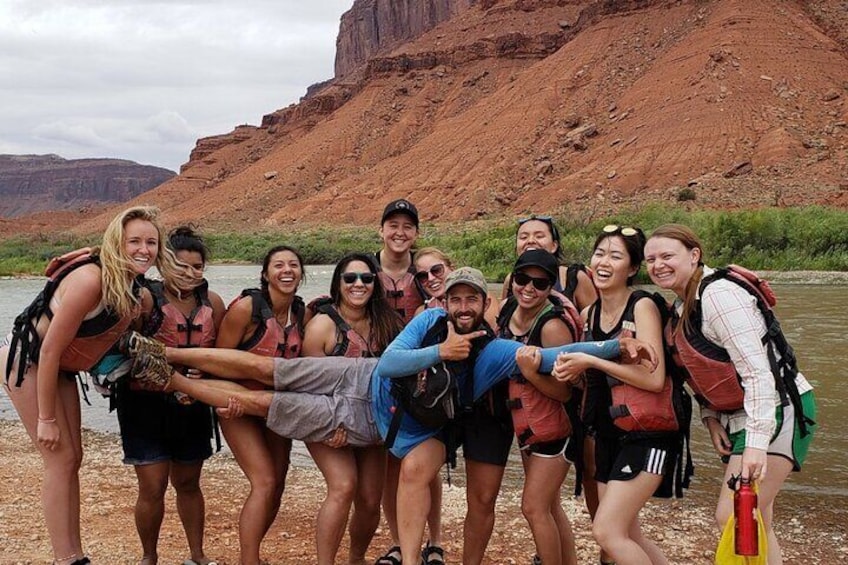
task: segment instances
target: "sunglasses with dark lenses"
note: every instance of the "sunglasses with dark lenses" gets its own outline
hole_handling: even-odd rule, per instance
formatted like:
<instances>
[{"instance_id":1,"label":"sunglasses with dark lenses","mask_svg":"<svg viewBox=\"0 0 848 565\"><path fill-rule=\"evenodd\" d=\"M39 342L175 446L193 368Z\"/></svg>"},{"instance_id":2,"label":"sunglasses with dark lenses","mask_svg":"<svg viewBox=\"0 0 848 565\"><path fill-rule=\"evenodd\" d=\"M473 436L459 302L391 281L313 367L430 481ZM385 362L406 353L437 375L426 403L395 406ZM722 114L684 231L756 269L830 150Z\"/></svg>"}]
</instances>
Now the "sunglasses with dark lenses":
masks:
<instances>
[{"instance_id":1,"label":"sunglasses with dark lenses","mask_svg":"<svg viewBox=\"0 0 848 565\"><path fill-rule=\"evenodd\" d=\"M342 281L347 284L354 284L358 279L365 285L369 285L374 283L376 276L374 273L368 272L344 272L341 276Z\"/></svg>"},{"instance_id":2,"label":"sunglasses with dark lenses","mask_svg":"<svg viewBox=\"0 0 848 565\"><path fill-rule=\"evenodd\" d=\"M542 277L533 277L523 272L516 272L512 274L512 281L519 286L525 286L532 283L535 288L540 291L544 291L551 287L552 283L548 278Z\"/></svg>"},{"instance_id":3,"label":"sunglasses with dark lenses","mask_svg":"<svg viewBox=\"0 0 848 565\"><path fill-rule=\"evenodd\" d=\"M443 275L445 270L445 265L441 263L433 265L428 269L416 272L414 276L416 280L422 283L426 282L431 274L434 277L439 277Z\"/></svg>"},{"instance_id":4,"label":"sunglasses with dark lenses","mask_svg":"<svg viewBox=\"0 0 848 565\"><path fill-rule=\"evenodd\" d=\"M619 233L626 237L630 237L636 235L639 231L635 228L627 226L621 226L614 224L610 224L603 227L602 231L607 234L612 234Z\"/></svg>"}]
</instances>

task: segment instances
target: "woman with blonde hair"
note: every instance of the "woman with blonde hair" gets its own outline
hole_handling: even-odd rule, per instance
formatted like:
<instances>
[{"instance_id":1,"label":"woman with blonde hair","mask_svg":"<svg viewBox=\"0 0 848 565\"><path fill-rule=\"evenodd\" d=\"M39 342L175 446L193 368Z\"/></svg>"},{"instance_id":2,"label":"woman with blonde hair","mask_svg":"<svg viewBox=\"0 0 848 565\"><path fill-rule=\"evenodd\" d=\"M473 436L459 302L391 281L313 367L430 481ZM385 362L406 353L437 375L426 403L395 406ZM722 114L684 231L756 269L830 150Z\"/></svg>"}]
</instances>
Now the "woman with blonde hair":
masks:
<instances>
[{"instance_id":1,"label":"woman with blonde hair","mask_svg":"<svg viewBox=\"0 0 848 565\"><path fill-rule=\"evenodd\" d=\"M79 471L82 459L81 413L75 375L93 368L151 302L149 293L142 291L136 280L155 265L162 273L176 273L174 256L160 247L164 237L157 208L141 206L127 209L114 218L105 231L101 247L69 253L48 265L48 281L36 300L16 319L13 330L0 349L0 362L6 365L5 389L43 461L42 505L55 563L59 565L84 565L91 562L83 552L80 529L80 492Z\"/></svg>"}]
</instances>

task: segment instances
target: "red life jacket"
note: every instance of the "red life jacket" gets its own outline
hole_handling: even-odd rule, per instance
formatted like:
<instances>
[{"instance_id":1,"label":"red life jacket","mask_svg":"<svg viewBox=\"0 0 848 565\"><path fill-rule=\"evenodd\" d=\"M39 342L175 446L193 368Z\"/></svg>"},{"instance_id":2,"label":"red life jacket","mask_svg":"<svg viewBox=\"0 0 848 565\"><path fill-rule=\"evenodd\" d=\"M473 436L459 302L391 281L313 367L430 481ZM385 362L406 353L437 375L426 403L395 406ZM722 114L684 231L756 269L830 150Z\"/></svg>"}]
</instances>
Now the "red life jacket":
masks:
<instances>
[{"instance_id":1,"label":"red life jacket","mask_svg":"<svg viewBox=\"0 0 848 565\"><path fill-rule=\"evenodd\" d=\"M162 282L152 281L147 284L156 304L156 309L161 312L157 326L151 336L171 347L214 347L217 333L214 322L214 312L208 297L208 283L205 281L192 292L197 304L188 317L167 300Z\"/></svg>"},{"instance_id":2,"label":"red life jacket","mask_svg":"<svg viewBox=\"0 0 848 565\"><path fill-rule=\"evenodd\" d=\"M414 276L416 271L413 263L411 263L409 269L397 282L381 269L377 272L389 303L401 316L405 325L413 318L418 307L424 303L427 295ZM380 253L376 252L376 264L380 265Z\"/></svg>"},{"instance_id":3,"label":"red life jacket","mask_svg":"<svg viewBox=\"0 0 848 565\"><path fill-rule=\"evenodd\" d=\"M358 333L342 318L334 304L323 304L316 309L320 313L327 314L337 327L337 342L333 349L327 356L336 356L353 358L360 357L372 357L379 356L380 352L371 344L367 343L365 339Z\"/></svg>"},{"instance_id":4,"label":"red life jacket","mask_svg":"<svg viewBox=\"0 0 848 565\"><path fill-rule=\"evenodd\" d=\"M238 346L238 349L269 357L295 358L300 356L303 338L303 323L305 311L305 305L300 297L296 296L291 306L291 314L294 319L285 329L281 328L274 315L272 308L267 302L259 289L245 289L233 303L249 296L252 300L252 313L251 318L256 327L252 336Z\"/></svg>"},{"instance_id":5,"label":"red life jacket","mask_svg":"<svg viewBox=\"0 0 848 565\"><path fill-rule=\"evenodd\" d=\"M19 344L21 353L18 363L16 386L21 386L28 364L38 364L42 339L37 332L36 325L43 314L52 320L53 313L50 309L50 302L62 280L79 267L93 263L100 266L100 258L86 249L68 253L51 261L45 272L48 279L43 289L28 307L16 318L13 326L6 369L6 377L7 383L10 378ZM82 321L74 338L61 354L59 361L59 370L69 372L88 371L105 355L127 329L140 312L140 308L136 308L135 315L128 317L120 317L107 307L92 318ZM137 278L133 283L133 295L138 297L141 289Z\"/></svg>"},{"instance_id":6,"label":"red life jacket","mask_svg":"<svg viewBox=\"0 0 848 565\"><path fill-rule=\"evenodd\" d=\"M793 348L788 343L772 308L776 303L776 298L767 281L761 279L754 273L735 264L717 270L700 281L697 302L690 318L690 328L678 328L681 320L675 315L666 333L673 341L673 360L685 369L686 379L700 404L719 412L732 412L744 408L744 392L739 375L726 350L708 340L702 332L702 307L700 298L708 285L719 279L726 279L738 285L754 297L767 327L762 341L766 349L777 390L784 405L793 404L801 431L806 435L806 424L813 422L804 416L795 379L798 374L797 362Z\"/></svg>"},{"instance_id":7,"label":"red life jacket","mask_svg":"<svg viewBox=\"0 0 848 565\"><path fill-rule=\"evenodd\" d=\"M518 372L509 379L507 407L509 407L514 429L520 448L524 449L530 445L563 439L570 436L572 432L572 425L563 403L546 395L530 383ZM518 305L517 299L513 295L507 299L497 319L498 335L506 339L516 340L528 345L542 346L541 337L543 326L552 319L562 319L569 328L575 341L579 341L582 336L582 326L580 316L571 301L559 294L550 293L549 302L538 314L529 332L523 336L515 336L509 329L509 322Z\"/></svg>"},{"instance_id":8,"label":"red life jacket","mask_svg":"<svg viewBox=\"0 0 848 565\"><path fill-rule=\"evenodd\" d=\"M663 388L660 392L656 393L623 382L607 374L606 383L609 388L612 400L609 409L610 418L617 429L627 432L646 432L677 431L681 428L678 419L679 408L675 409L675 383L667 372ZM600 325L600 299L593 304L588 311L586 337L591 340L609 339L625 337L636 337L636 329L634 312L636 303L641 299L662 300L661 314L667 310L663 298L637 289L630 296L617 328L612 334L606 334L601 338ZM597 372L589 377L598 378Z\"/></svg>"}]
</instances>

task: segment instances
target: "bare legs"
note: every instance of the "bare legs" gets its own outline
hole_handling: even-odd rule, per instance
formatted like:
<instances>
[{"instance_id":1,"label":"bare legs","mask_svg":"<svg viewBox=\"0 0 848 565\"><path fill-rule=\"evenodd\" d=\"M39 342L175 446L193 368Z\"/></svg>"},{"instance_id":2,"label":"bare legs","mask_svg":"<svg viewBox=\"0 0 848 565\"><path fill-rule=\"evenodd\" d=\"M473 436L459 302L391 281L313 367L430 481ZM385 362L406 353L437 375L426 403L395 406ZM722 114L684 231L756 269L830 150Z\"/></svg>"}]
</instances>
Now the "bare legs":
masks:
<instances>
[{"instance_id":1,"label":"bare legs","mask_svg":"<svg viewBox=\"0 0 848 565\"><path fill-rule=\"evenodd\" d=\"M656 545L642 535L638 517L639 511L653 494L662 481L662 476L642 472L629 481L610 481L605 485L599 483L600 502L593 525L593 534L598 544L620 565L668 565L668 561Z\"/></svg>"},{"instance_id":2,"label":"bare legs","mask_svg":"<svg viewBox=\"0 0 848 565\"><path fill-rule=\"evenodd\" d=\"M398 532L402 555L411 556L406 558L407 563L416 563L420 558L421 544L425 526L430 508L430 483L437 475L445 459L445 445L436 439L430 438L413 448L401 461L397 499L404 502L397 506Z\"/></svg>"},{"instance_id":3,"label":"bare legs","mask_svg":"<svg viewBox=\"0 0 848 565\"><path fill-rule=\"evenodd\" d=\"M188 541L192 560L198 563L207 562L203 549L203 536L205 516L205 503L199 483L203 463L183 464L166 461L147 465L136 465L135 470L138 478L139 490L135 510L135 521L143 552L143 563L157 563L158 559L157 545L165 508L164 499L169 480L176 490L177 509Z\"/></svg>"},{"instance_id":4,"label":"bare legs","mask_svg":"<svg viewBox=\"0 0 848 565\"><path fill-rule=\"evenodd\" d=\"M34 364L27 372L21 387L14 386L14 376L6 391L32 441L42 458L43 468L42 494L41 499L47 530L49 535L55 562L59 565L66 565L83 557L80 529L80 498L79 471L82 459L81 425L79 399L75 381L60 375L58 382L56 410L55 416L61 433L59 445L55 450L47 450L36 441L38 412L36 392L36 374L37 368ZM0 364L5 367L9 347L4 347L0 352Z\"/></svg>"},{"instance_id":5,"label":"bare legs","mask_svg":"<svg viewBox=\"0 0 848 565\"><path fill-rule=\"evenodd\" d=\"M357 469L357 487L354 500L354 509L349 528L350 542L349 564L356 564L365 563L365 554L372 540L380 521L380 505L383 489L383 478L386 473L386 463L387 455L384 446L371 446L353 448Z\"/></svg>"},{"instance_id":6,"label":"bare legs","mask_svg":"<svg viewBox=\"0 0 848 565\"><path fill-rule=\"evenodd\" d=\"M241 563L245 565L260 565L260 544L276 517L285 485L285 479L288 469L291 441L275 434L266 428L264 422L258 418L240 418L232 420L221 420L221 427L239 465L250 483L250 492L242 508L239 520L239 536ZM269 391L251 391L269 397L273 394Z\"/></svg>"},{"instance_id":7,"label":"bare legs","mask_svg":"<svg viewBox=\"0 0 848 565\"><path fill-rule=\"evenodd\" d=\"M479 565L482 561L494 527L495 517L495 505L500 488L505 468L501 466L466 459L467 491L467 511L464 523L463 536L464 540L463 551L463 565Z\"/></svg>"},{"instance_id":8,"label":"bare legs","mask_svg":"<svg viewBox=\"0 0 848 565\"><path fill-rule=\"evenodd\" d=\"M233 349L199 348L175 348L167 347L166 351L167 361L172 364L191 366L205 373L211 374L231 380L254 380L269 386L273 386L274 358L256 355L248 352Z\"/></svg>"},{"instance_id":9,"label":"bare legs","mask_svg":"<svg viewBox=\"0 0 848 565\"><path fill-rule=\"evenodd\" d=\"M539 557L545 565L576 565L577 559L574 538L570 523L560 504L560 489L570 466L562 456L554 457L541 457L530 454L521 454L525 472L525 479L522 497L522 512L527 520L533 534Z\"/></svg>"},{"instance_id":10,"label":"bare legs","mask_svg":"<svg viewBox=\"0 0 848 565\"><path fill-rule=\"evenodd\" d=\"M387 457L386 476L382 499L382 507L394 546L400 546L398 527L397 507L398 493L398 485L401 465L401 461L389 453ZM429 541L434 545L441 545L441 516L442 494L442 479L437 472L430 484L430 508L427 518Z\"/></svg>"}]
</instances>

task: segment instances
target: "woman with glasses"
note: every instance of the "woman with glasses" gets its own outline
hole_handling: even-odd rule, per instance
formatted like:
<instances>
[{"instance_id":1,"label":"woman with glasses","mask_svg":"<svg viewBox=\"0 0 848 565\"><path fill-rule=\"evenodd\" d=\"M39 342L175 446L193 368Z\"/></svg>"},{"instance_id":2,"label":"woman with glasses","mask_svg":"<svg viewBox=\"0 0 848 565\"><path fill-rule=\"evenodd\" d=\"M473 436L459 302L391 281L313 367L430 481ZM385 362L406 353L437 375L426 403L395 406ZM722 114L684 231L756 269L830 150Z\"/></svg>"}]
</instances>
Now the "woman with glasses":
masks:
<instances>
[{"instance_id":1,"label":"woman with glasses","mask_svg":"<svg viewBox=\"0 0 848 565\"><path fill-rule=\"evenodd\" d=\"M654 372L643 366L603 362L581 355L560 355L552 373L559 379L575 383L585 371L586 389L582 413L584 423L595 438L595 477L599 487L599 504L593 520L593 535L605 553L620 565L640 564L668 564L667 559L654 543L643 536L639 523L639 511L652 495L671 496L671 484L678 447L679 434L674 412L671 408L671 380L666 374L663 356ZM583 313L587 323L586 341L596 341L620 337L635 337L652 345L656 351L663 351L663 330L660 310L650 294L631 287L642 264L645 239L641 229L611 225L605 227L595 241L590 268L600 298ZM642 413L648 414L643 421L634 415Z\"/></svg>"},{"instance_id":2,"label":"woman with glasses","mask_svg":"<svg viewBox=\"0 0 848 565\"><path fill-rule=\"evenodd\" d=\"M205 505L200 485L200 476L204 461L212 455L213 420L210 408L183 395L144 391L136 381L120 381L115 396L125 463L134 466L138 482L138 495L135 507L135 522L143 550L142 565L152 565L158 562L157 546L165 508L165 496L169 481L174 488L179 514L190 548L190 564L206 565L212 562L204 555L203 544ZM189 226L182 226L170 231L167 244L176 256L179 272L163 281L145 281L154 299L155 307L146 320L142 332L172 347L213 347L226 308L220 296L209 290L203 275L206 266L208 251L201 237ZM186 373L200 378L200 374L192 370Z\"/></svg>"},{"instance_id":3,"label":"woman with glasses","mask_svg":"<svg viewBox=\"0 0 848 565\"><path fill-rule=\"evenodd\" d=\"M778 324L767 322L768 307L758 307L758 299L742 284L703 264L703 247L695 233L684 225L668 224L655 229L645 247L648 274L655 284L676 294L676 316L672 332L677 359L686 369L690 384L699 394L702 421L708 430L713 446L726 465L715 516L722 528L733 512L733 497L728 483L734 476L759 483L758 503L767 535L768 563L772 565L783 563L779 542L773 529L774 502L790 472L800 471L814 434L816 407L813 388L792 362L785 358L774 339L783 337Z\"/></svg>"},{"instance_id":4,"label":"woman with glasses","mask_svg":"<svg viewBox=\"0 0 848 565\"><path fill-rule=\"evenodd\" d=\"M538 556L545 565L577 564L577 558L574 537L569 520L560 503L560 488L575 457L574 449L570 442L571 425L563 404L571 395L571 385L536 374L533 378L514 378L507 382L509 401L504 404L510 406L524 466L525 479L522 497L522 511L532 531ZM511 276L512 294L502 305L497 324L497 334L501 337L537 347L553 347L579 341L583 327L579 314L570 302L552 295L552 289L558 275L558 262L552 254L539 248L523 252L516 262Z\"/></svg>"},{"instance_id":5,"label":"woman with glasses","mask_svg":"<svg viewBox=\"0 0 848 565\"><path fill-rule=\"evenodd\" d=\"M215 347L244 350L268 357L296 358L300 356L305 323L309 316L302 299L296 293L303 280L304 272L302 257L294 248L282 245L270 249L264 256L259 289L245 289L229 307L220 327ZM278 513L289 466L291 440L277 435L266 427L262 418L245 417L221 421L221 428L237 462L249 480L250 492L244 503L239 520L240 563L247 565L260 565L260 544ZM266 387L258 382L251 386L257 390Z\"/></svg>"},{"instance_id":6,"label":"woman with glasses","mask_svg":"<svg viewBox=\"0 0 848 565\"><path fill-rule=\"evenodd\" d=\"M448 274L454 270L453 263L445 253L434 247L426 247L417 251L414 256L415 280L426 293L427 297L423 305L419 306L416 311L416 315L427 308L444 307L444 301L445 291L444 282Z\"/></svg>"},{"instance_id":7,"label":"woman with glasses","mask_svg":"<svg viewBox=\"0 0 848 565\"><path fill-rule=\"evenodd\" d=\"M343 356L348 357L378 357L401 330L401 318L388 304L375 262L368 255L353 253L342 258L334 270L330 288L330 301L317 307L317 312L306 328L303 347L303 357ZM318 565L333 565L353 503L354 509L350 524L350 554L348 563L365 563L365 553L380 521L380 504L386 467L386 449L381 445L358 447L345 446L342 437L338 441L307 443L307 448L327 482L327 494L318 515L316 531L317 561Z\"/></svg>"}]
</instances>

